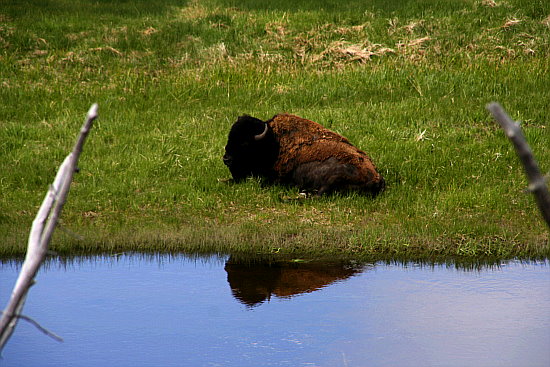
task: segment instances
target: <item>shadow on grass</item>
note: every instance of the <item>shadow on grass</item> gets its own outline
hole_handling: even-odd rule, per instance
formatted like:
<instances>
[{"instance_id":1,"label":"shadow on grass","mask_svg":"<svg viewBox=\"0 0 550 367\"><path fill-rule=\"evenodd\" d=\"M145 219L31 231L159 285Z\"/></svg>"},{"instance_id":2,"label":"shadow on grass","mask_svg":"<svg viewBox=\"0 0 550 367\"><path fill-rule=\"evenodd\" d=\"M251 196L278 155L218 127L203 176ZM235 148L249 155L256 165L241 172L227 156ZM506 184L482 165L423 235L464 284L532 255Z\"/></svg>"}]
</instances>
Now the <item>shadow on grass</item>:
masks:
<instances>
[{"instance_id":1,"label":"shadow on grass","mask_svg":"<svg viewBox=\"0 0 550 367\"><path fill-rule=\"evenodd\" d=\"M14 18L26 13L26 17L34 18L38 16L62 16L67 15L73 17L77 15L85 17L118 17L126 19L131 18L138 18L158 15L162 15L174 6L183 7L187 5L188 0L166 0L160 1L138 0L123 0L119 1L105 0L81 0L77 1L35 0L31 0L22 2L17 0L3 1L1 13L8 15Z\"/></svg>"},{"instance_id":2,"label":"shadow on grass","mask_svg":"<svg viewBox=\"0 0 550 367\"><path fill-rule=\"evenodd\" d=\"M273 0L269 1L247 0L216 0L221 6L234 7L241 9L271 11L283 11L287 12L300 11L324 11L333 13L358 12L362 14L366 12L374 12L383 16L389 16L398 10L401 15L404 11L411 16L421 16L427 11L437 10L439 8L449 9L449 2L442 3L437 0L425 0L420 2L416 0L374 0L370 1L358 0L352 0L343 2L338 0L329 0L325 1L311 0ZM465 6L460 2L455 2L458 10Z\"/></svg>"}]
</instances>

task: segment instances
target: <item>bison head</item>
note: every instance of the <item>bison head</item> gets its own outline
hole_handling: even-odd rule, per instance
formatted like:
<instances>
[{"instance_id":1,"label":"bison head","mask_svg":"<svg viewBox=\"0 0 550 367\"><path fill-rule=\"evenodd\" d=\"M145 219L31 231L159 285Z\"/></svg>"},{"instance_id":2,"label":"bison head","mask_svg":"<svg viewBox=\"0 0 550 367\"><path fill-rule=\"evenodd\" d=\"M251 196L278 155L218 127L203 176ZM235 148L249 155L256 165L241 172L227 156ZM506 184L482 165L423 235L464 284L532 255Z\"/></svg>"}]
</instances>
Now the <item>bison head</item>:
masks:
<instances>
[{"instance_id":1,"label":"bison head","mask_svg":"<svg viewBox=\"0 0 550 367\"><path fill-rule=\"evenodd\" d=\"M229 133L228 140L223 158L224 164L229 168L234 180L238 181L252 175L265 177L271 179L275 176L273 167L278 155L278 144L268 123L253 117L245 115L240 117L233 125Z\"/></svg>"}]
</instances>

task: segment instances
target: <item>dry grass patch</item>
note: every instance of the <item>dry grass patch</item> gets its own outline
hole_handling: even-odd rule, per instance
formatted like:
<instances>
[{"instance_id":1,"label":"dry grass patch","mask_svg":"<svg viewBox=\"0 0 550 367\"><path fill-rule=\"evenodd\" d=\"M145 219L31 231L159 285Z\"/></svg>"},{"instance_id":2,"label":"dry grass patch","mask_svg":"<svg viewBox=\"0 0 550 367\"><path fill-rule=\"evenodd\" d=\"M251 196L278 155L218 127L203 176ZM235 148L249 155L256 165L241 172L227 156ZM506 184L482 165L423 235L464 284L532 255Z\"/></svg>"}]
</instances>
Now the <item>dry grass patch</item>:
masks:
<instances>
[{"instance_id":1,"label":"dry grass patch","mask_svg":"<svg viewBox=\"0 0 550 367\"><path fill-rule=\"evenodd\" d=\"M143 34L145 36L150 36L150 35L158 32L158 30L152 27L149 27L142 31L141 30L141 34Z\"/></svg>"},{"instance_id":2,"label":"dry grass patch","mask_svg":"<svg viewBox=\"0 0 550 367\"><path fill-rule=\"evenodd\" d=\"M347 62L357 62L364 63L371 60L374 57L381 57L387 54L396 54L395 50L384 46L380 44L370 44L366 45L352 44L346 41L337 41L333 43L325 50L312 59L315 61L321 60L327 57Z\"/></svg>"},{"instance_id":3,"label":"dry grass patch","mask_svg":"<svg viewBox=\"0 0 550 367\"><path fill-rule=\"evenodd\" d=\"M191 20L196 21L205 18L210 14L211 14L211 10L202 5L199 0L191 0L187 6L178 10L179 15L186 20Z\"/></svg>"},{"instance_id":4,"label":"dry grass patch","mask_svg":"<svg viewBox=\"0 0 550 367\"><path fill-rule=\"evenodd\" d=\"M522 21L521 19L513 18L512 19L508 19L501 27L501 28L506 29L517 25L521 23Z\"/></svg>"},{"instance_id":5,"label":"dry grass patch","mask_svg":"<svg viewBox=\"0 0 550 367\"><path fill-rule=\"evenodd\" d=\"M494 0L482 0L481 3L483 6L490 7L496 7L500 5Z\"/></svg>"}]
</instances>

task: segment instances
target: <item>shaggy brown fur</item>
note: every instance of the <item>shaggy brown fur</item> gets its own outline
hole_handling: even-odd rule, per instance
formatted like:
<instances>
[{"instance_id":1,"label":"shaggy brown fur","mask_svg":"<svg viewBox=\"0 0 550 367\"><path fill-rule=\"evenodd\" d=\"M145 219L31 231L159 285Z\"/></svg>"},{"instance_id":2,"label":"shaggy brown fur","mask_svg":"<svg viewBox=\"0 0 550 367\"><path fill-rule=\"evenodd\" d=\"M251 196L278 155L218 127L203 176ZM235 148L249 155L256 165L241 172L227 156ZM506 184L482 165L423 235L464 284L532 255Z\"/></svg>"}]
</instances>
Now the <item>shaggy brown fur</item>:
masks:
<instances>
[{"instance_id":1,"label":"shaggy brown fur","mask_svg":"<svg viewBox=\"0 0 550 367\"><path fill-rule=\"evenodd\" d=\"M279 114L267 122L278 141L281 153L276 162L274 168L278 173L280 181L285 181L299 165L310 162L324 162L333 157L341 164L350 164L358 169L355 176L357 180L355 184L359 186L383 184L383 179L366 153L358 149L342 136L327 129L315 122L291 114Z\"/></svg>"}]
</instances>

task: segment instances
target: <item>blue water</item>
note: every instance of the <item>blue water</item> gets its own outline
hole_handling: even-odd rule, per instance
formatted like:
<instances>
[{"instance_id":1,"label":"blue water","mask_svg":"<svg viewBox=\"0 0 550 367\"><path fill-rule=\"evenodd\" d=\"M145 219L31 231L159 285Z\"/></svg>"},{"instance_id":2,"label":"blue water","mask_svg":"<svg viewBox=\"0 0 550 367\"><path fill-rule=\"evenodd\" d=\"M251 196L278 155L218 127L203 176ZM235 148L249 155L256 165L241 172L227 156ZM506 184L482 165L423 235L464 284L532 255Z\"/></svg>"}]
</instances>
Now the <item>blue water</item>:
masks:
<instances>
[{"instance_id":1,"label":"blue water","mask_svg":"<svg viewBox=\"0 0 550 367\"><path fill-rule=\"evenodd\" d=\"M64 338L63 344L50 339L27 322L21 321L4 350L0 366L133 366L473 366L550 366L550 268L547 263L508 263L501 266L470 271L444 266L427 267L395 264L353 265L321 265L295 264L289 267L245 266L226 266L227 257L215 257L199 259L182 256L123 255L118 257L79 259L67 263L51 261L39 274L25 306L24 313ZM14 264L2 264L0 268L0 302L5 306L19 270Z\"/></svg>"}]
</instances>

